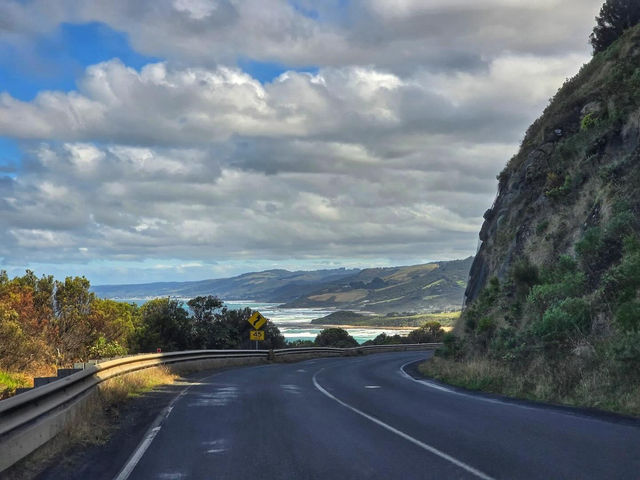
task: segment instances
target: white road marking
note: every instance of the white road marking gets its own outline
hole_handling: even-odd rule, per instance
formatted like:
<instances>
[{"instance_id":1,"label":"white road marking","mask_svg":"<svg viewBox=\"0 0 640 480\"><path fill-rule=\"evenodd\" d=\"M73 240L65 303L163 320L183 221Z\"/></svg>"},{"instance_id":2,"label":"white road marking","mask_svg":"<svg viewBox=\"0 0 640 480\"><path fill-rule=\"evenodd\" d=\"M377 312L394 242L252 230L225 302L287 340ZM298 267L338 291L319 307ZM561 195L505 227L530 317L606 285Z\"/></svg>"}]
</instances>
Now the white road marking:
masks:
<instances>
[{"instance_id":1,"label":"white road marking","mask_svg":"<svg viewBox=\"0 0 640 480\"><path fill-rule=\"evenodd\" d=\"M226 440L224 439L212 440L214 441L203 442L203 445L210 447L206 451L207 454L213 454L224 453L229 449L226 446Z\"/></svg>"},{"instance_id":2,"label":"white road marking","mask_svg":"<svg viewBox=\"0 0 640 480\"><path fill-rule=\"evenodd\" d=\"M484 397L480 395L469 394L449 388L427 380L417 379L407 373L404 369L407 365L416 362L413 360L402 365L399 370L400 374L405 378L433 389L459 396L466 397L479 401L506 406L514 407L529 410L535 410L535 408L528 406L506 401Z\"/></svg>"},{"instance_id":3,"label":"white road marking","mask_svg":"<svg viewBox=\"0 0 640 480\"><path fill-rule=\"evenodd\" d=\"M189 407L207 407L226 406L238 397L238 388L234 385L228 385L230 386L219 387L213 392L198 394L193 401L189 403Z\"/></svg>"},{"instance_id":4,"label":"white road marking","mask_svg":"<svg viewBox=\"0 0 640 480\"><path fill-rule=\"evenodd\" d=\"M481 479L486 480L494 480L493 478L465 463L415 438L358 409L337 398L322 387L317 380L317 376L323 369L315 373L312 380L315 387L326 396L352 411L378 425L408 441L441 458L448 461Z\"/></svg>"},{"instance_id":5,"label":"white road marking","mask_svg":"<svg viewBox=\"0 0 640 480\"><path fill-rule=\"evenodd\" d=\"M182 390L171 402L156 418L145 434L144 438L136 448L114 480L127 480L133 471L159 431L160 431L162 422L169 416L172 411L174 406L181 397L185 395L190 388L201 383L200 382L216 376L223 372L219 372L201 378L196 382L191 383Z\"/></svg>"},{"instance_id":6,"label":"white road marking","mask_svg":"<svg viewBox=\"0 0 640 480\"><path fill-rule=\"evenodd\" d=\"M380 389L381 387L377 385L367 385L363 388L370 389Z\"/></svg>"},{"instance_id":7,"label":"white road marking","mask_svg":"<svg viewBox=\"0 0 640 480\"><path fill-rule=\"evenodd\" d=\"M150 445L157 434L162 428L158 426L151 429L151 431L146 434L144 440L140 444L128 461L115 480L126 480L129 476Z\"/></svg>"},{"instance_id":8,"label":"white road marking","mask_svg":"<svg viewBox=\"0 0 640 480\"><path fill-rule=\"evenodd\" d=\"M282 384L284 385L280 385L280 386L285 392L293 394L300 394L300 392L301 388L299 386L291 384Z\"/></svg>"}]
</instances>

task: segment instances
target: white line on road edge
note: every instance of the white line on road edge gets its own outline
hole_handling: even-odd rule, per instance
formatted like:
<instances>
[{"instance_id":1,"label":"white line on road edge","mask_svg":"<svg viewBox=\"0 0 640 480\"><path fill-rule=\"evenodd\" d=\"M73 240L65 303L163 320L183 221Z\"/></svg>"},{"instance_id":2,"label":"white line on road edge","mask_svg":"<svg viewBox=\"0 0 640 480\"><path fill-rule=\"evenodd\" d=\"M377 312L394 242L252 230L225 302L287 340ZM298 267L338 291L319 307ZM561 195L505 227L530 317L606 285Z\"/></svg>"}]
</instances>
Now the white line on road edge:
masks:
<instances>
[{"instance_id":1,"label":"white line on road edge","mask_svg":"<svg viewBox=\"0 0 640 480\"><path fill-rule=\"evenodd\" d=\"M155 437L161 429L162 422L169 416L178 400L192 387L207 379L218 375L223 372L219 372L194 380L191 384L186 387L177 395L173 399L167 407L160 412L145 434L143 439L129 458L125 465L113 480L127 480L151 444Z\"/></svg>"},{"instance_id":2,"label":"white line on road edge","mask_svg":"<svg viewBox=\"0 0 640 480\"><path fill-rule=\"evenodd\" d=\"M463 462L403 432L364 412L348 404L334 396L322 387L318 382L316 377L323 369L315 373L312 380L315 388L328 397L345 407L393 433L437 456L451 463L484 480L494 480L493 478Z\"/></svg>"},{"instance_id":3,"label":"white line on road edge","mask_svg":"<svg viewBox=\"0 0 640 480\"><path fill-rule=\"evenodd\" d=\"M514 407L527 410L534 410L536 408L507 401L502 401L498 399L487 398L477 394L469 394L452 389L426 380L416 379L405 371L405 367L410 364L416 362L413 360L402 365L399 370L400 373L404 378L431 388L451 394L469 398L475 400L505 406Z\"/></svg>"}]
</instances>

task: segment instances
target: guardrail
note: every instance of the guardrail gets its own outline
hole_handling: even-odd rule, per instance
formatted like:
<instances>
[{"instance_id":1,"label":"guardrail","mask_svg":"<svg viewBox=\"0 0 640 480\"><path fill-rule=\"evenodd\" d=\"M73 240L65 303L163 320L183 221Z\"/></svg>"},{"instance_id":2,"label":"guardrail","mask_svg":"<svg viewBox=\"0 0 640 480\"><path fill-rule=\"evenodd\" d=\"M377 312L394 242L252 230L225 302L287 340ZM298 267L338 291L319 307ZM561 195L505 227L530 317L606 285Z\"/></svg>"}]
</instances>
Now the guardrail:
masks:
<instances>
[{"instance_id":1,"label":"guardrail","mask_svg":"<svg viewBox=\"0 0 640 480\"><path fill-rule=\"evenodd\" d=\"M100 383L114 377L161 365L193 364L200 370L232 365L245 365L275 361L297 361L302 359L332 356L348 356L389 351L427 350L437 348L440 344L422 344L371 346L348 348L317 347L270 350L206 350L136 355L108 361L90 366L81 371L16 396L0 401L0 472L5 470L53 438L67 426L73 423L84 402Z\"/></svg>"}]
</instances>

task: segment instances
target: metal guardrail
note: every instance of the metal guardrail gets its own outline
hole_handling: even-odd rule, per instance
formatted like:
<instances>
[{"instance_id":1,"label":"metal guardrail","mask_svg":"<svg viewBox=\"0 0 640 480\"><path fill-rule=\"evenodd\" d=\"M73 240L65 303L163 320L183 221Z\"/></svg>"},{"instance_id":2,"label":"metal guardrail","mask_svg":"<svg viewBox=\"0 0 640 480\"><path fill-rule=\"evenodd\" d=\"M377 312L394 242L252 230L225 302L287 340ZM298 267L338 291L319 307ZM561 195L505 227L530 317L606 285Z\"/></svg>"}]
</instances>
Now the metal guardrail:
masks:
<instances>
[{"instance_id":1,"label":"metal guardrail","mask_svg":"<svg viewBox=\"0 0 640 480\"><path fill-rule=\"evenodd\" d=\"M319 347L270 350L205 350L135 355L107 361L90 366L81 371L16 396L0 401L0 473L54 437L74 420L74 410L99 383L114 377L157 366L219 359L221 364L248 364L271 360L295 360L296 356L303 357L348 356L389 351L402 351L435 349L442 344L422 344L370 346L347 348Z\"/></svg>"}]
</instances>

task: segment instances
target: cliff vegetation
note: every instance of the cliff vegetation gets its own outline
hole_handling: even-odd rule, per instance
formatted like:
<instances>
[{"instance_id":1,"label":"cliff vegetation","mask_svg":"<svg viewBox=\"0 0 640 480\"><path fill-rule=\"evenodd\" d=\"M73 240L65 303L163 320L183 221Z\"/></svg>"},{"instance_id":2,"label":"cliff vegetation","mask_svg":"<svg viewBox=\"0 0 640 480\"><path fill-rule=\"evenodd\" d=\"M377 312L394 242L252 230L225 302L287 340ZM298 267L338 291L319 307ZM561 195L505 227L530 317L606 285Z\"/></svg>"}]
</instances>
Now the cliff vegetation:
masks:
<instances>
[{"instance_id":1,"label":"cliff vegetation","mask_svg":"<svg viewBox=\"0 0 640 480\"><path fill-rule=\"evenodd\" d=\"M445 346L435 361L423 365L425 373L454 384L522 397L592 407L640 415L640 26L628 28L561 87L540 118L528 130L519 150L498 177L498 196L492 208L487 211L480 235L482 245L472 266L466 297L466 307L453 333L445 335Z\"/></svg>"}]
</instances>

